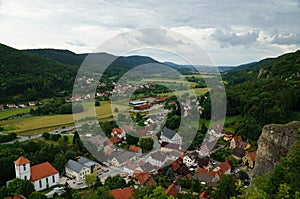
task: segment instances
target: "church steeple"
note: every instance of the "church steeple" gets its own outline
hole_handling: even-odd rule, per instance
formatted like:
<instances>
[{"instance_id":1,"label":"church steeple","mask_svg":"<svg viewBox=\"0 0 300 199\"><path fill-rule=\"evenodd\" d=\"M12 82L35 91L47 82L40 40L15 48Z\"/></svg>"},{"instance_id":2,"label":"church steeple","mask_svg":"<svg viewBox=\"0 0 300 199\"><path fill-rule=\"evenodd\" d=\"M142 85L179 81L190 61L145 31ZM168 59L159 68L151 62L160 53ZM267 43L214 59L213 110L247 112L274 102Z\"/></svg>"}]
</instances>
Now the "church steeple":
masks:
<instances>
[{"instance_id":1,"label":"church steeple","mask_svg":"<svg viewBox=\"0 0 300 199\"><path fill-rule=\"evenodd\" d=\"M25 180L30 180L31 175L30 166L30 161L24 157L22 156L18 158L14 163L15 164L15 168L16 178L19 178Z\"/></svg>"}]
</instances>

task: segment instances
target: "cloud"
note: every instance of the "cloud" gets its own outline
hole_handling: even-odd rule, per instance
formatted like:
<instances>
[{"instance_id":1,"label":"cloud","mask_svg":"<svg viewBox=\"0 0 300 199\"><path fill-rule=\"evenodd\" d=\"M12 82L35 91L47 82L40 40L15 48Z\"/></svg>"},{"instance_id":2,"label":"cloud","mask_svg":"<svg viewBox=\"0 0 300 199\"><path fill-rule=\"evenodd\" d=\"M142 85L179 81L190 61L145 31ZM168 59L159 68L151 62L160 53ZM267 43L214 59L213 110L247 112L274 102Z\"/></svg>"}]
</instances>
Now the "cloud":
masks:
<instances>
[{"instance_id":1,"label":"cloud","mask_svg":"<svg viewBox=\"0 0 300 199\"><path fill-rule=\"evenodd\" d=\"M65 42L68 44L74 46L79 46L79 47L83 46L87 46L88 45L84 43L76 40L75 41Z\"/></svg>"},{"instance_id":2,"label":"cloud","mask_svg":"<svg viewBox=\"0 0 300 199\"><path fill-rule=\"evenodd\" d=\"M247 32L240 33L224 31L219 29L217 29L212 35L220 44L221 47L238 46L250 46L254 44L257 40L259 36L259 31L257 30L255 30Z\"/></svg>"},{"instance_id":3,"label":"cloud","mask_svg":"<svg viewBox=\"0 0 300 199\"><path fill-rule=\"evenodd\" d=\"M273 37L271 42L272 44L287 45L299 45L300 43L300 37L299 35L295 33L292 33L288 35L284 35L278 34Z\"/></svg>"}]
</instances>

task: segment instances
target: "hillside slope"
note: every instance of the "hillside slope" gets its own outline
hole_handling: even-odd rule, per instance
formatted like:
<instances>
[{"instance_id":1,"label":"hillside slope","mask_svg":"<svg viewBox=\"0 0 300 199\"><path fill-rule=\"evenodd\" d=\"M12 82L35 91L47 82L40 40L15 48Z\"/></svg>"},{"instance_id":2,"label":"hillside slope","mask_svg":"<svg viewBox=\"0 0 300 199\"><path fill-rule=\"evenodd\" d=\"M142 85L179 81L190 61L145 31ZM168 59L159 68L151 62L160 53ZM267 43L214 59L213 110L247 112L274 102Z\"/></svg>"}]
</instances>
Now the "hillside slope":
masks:
<instances>
[{"instance_id":1,"label":"hillside slope","mask_svg":"<svg viewBox=\"0 0 300 199\"><path fill-rule=\"evenodd\" d=\"M59 95L59 92L63 90L71 90L75 76L77 71L77 67L65 65L49 59L41 57L25 52L0 44L0 84L0 104L2 103L16 101L24 101L40 99Z\"/></svg>"}]
</instances>

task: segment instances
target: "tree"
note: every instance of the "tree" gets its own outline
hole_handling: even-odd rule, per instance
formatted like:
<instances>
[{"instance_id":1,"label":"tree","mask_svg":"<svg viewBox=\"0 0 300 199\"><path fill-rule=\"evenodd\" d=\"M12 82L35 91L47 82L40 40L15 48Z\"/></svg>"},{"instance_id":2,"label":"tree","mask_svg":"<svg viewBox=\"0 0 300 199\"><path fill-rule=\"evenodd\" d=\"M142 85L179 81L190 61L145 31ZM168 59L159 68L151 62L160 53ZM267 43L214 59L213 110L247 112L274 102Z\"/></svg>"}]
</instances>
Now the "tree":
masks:
<instances>
[{"instance_id":1,"label":"tree","mask_svg":"<svg viewBox=\"0 0 300 199\"><path fill-rule=\"evenodd\" d=\"M50 137L50 134L48 132L44 132L42 135L42 137L46 139L47 141Z\"/></svg>"},{"instance_id":2,"label":"tree","mask_svg":"<svg viewBox=\"0 0 300 199\"><path fill-rule=\"evenodd\" d=\"M67 162L67 160L64 154L56 154L54 159L53 166L60 172L62 172L64 169L64 167Z\"/></svg>"},{"instance_id":3,"label":"tree","mask_svg":"<svg viewBox=\"0 0 300 199\"><path fill-rule=\"evenodd\" d=\"M156 187L150 195L144 196L144 199L166 199L170 198L165 194L165 189L161 186L157 186L159 187Z\"/></svg>"},{"instance_id":4,"label":"tree","mask_svg":"<svg viewBox=\"0 0 300 199\"><path fill-rule=\"evenodd\" d=\"M128 132L130 133L126 133L126 141L128 145L137 145L139 141L139 138L136 133L132 132ZM134 134L136 135L131 135Z\"/></svg>"},{"instance_id":5,"label":"tree","mask_svg":"<svg viewBox=\"0 0 300 199\"><path fill-rule=\"evenodd\" d=\"M39 192L35 192L31 193L28 199L48 199L46 198L48 197L43 194Z\"/></svg>"},{"instance_id":6,"label":"tree","mask_svg":"<svg viewBox=\"0 0 300 199\"><path fill-rule=\"evenodd\" d=\"M100 101L95 101L95 106L100 106Z\"/></svg>"},{"instance_id":7,"label":"tree","mask_svg":"<svg viewBox=\"0 0 300 199\"><path fill-rule=\"evenodd\" d=\"M108 190L104 187L102 186L103 187L99 187L96 192L97 198L100 199L114 199L114 198L113 196L109 194Z\"/></svg>"},{"instance_id":8,"label":"tree","mask_svg":"<svg viewBox=\"0 0 300 199\"><path fill-rule=\"evenodd\" d=\"M74 152L75 151L67 150L65 154L65 156L67 160L71 159L75 160L76 157L76 153Z\"/></svg>"},{"instance_id":9,"label":"tree","mask_svg":"<svg viewBox=\"0 0 300 199\"><path fill-rule=\"evenodd\" d=\"M25 197L29 197L30 194L35 191L34 186L29 180L24 180L17 178L13 179L8 185L7 192L10 194L21 194L25 196Z\"/></svg>"},{"instance_id":10,"label":"tree","mask_svg":"<svg viewBox=\"0 0 300 199\"><path fill-rule=\"evenodd\" d=\"M67 150L68 145L68 138L66 136L65 136L61 137L58 141L58 144L61 150L64 152ZM67 139L66 141L65 137L67 138Z\"/></svg>"},{"instance_id":11,"label":"tree","mask_svg":"<svg viewBox=\"0 0 300 199\"><path fill-rule=\"evenodd\" d=\"M2 186L1 188L0 186L0 198L5 198L8 194L8 192L6 186Z\"/></svg>"},{"instance_id":12,"label":"tree","mask_svg":"<svg viewBox=\"0 0 300 199\"><path fill-rule=\"evenodd\" d=\"M220 180L219 180L217 189L212 193L213 198L216 198L229 199L232 197L236 196L239 194L237 190L236 184L236 180L234 176L232 175L222 175L222 179Z\"/></svg>"},{"instance_id":13,"label":"tree","mask_svg":"<svg viewBox=\"0 0 300 199\"><path fill-rule=\"evenodd\" d=\"M247 172L241 170L241 171L238 172L239 179L244 180L242 181L249 179L249 176Z\"/></svg>"},{"instance_id":14,"label":"tree","mask_svg":"<svg viewBox=\"0 0 300 199\"><path fill-rule=\"evenodd\" d=\"M92 174L86 174L85 177L85 181L86 185L90 188L96 183L97 179L97 175L94 173L90 173Z\"/></svg>"},{"instance_id":15,"label":"tree","mask_svg":"<svg viewBox=\"0 0 300 199\"><path fill-rule=\"evenodd\" d=\"M127 187L126 181L119 175L117 175L112 177L110 176L105 180L105 184L104 185L110 189L110 190L115 189Z\"/></svg>"},{"instance_id":16,"label":"tree","mask_svg":"<svg viewBox=\"0 0 300 199\"><path fill-rule=\"evenodd\" d=\"M238 166L238 162L237 161L233 156L229 155L226 159L231 166L232 168L236 168Z\"/></svg>"},{"instance_id":17,"label":"tree","mask_svg":"<svg viewBox=\"0 0 300 199\"><path fill-rule=\"evenodd\" d=\"M140 141L140 145L142 149L143 153L150 151L153 149L154 140L150 137L144 137L146 138L141 138Z\"/></svg>"}]
</instances>

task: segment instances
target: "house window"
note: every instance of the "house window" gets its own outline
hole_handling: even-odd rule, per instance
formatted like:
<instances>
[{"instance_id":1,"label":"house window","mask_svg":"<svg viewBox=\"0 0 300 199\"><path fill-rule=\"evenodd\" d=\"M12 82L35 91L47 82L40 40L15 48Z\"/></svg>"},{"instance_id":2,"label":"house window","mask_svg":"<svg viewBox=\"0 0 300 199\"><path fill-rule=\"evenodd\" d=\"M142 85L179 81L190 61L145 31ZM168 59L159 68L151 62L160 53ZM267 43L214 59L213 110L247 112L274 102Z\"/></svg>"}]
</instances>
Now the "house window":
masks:
<instances>
[{"instance_id":1,"label":"house window","mask_svg":"<svg viewBox=\"0 0 300 199\"><path fill-rule=\"evenodd\" d=\"M43 181L39 180L39 185L41 189L42 187L42 182Z\"/></svg>"},{"instance_id":2,"label":"house window","mask_svg":"<svg viewBox=\"0 0 300 199\"><path fill-rule=\"evenodd\" d=\"M27 176L24 176L24 180L27 180Z\"/></svg>"},{"instance_id":3,"label":"house window","mask_svg":"<svg viewBox=\"0 0 300 199\"><path fill-rule=\"evenodd\" d=\"M55 183L55 176L53 174L52 179L53 183Z\"/></svg>"},{"instance_id":4,"label":"house window","mask_svg":"<svg viewBox=\"0 0 300 199\"><path fill-rule=\"evenodd\" d=\"M26 165L24 163L23 168L23 170L26 171Z\"/></svg>"},{"instance_id":5,"label":"house window","mask_svg":"<svg viewBox=\"0 0 300 199\"><path fill-rule=\"evenodd\" d=\"M46 178L46 182L48 185L48 178Z\"/></svg>"}]
</instances>

